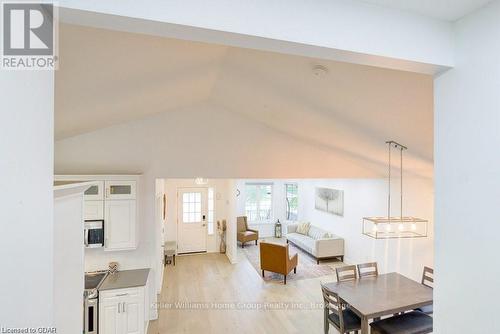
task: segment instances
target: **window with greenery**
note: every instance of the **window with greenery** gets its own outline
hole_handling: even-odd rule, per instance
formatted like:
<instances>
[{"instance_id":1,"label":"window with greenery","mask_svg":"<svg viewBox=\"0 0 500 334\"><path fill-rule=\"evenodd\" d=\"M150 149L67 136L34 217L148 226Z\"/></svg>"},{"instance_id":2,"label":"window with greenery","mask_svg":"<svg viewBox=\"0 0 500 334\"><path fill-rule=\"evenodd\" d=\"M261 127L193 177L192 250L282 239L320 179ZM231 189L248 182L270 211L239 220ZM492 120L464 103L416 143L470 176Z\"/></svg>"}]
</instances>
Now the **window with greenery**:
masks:
<instances>
[{"instance_id":1,"label":"window with greenery","mask_svg":"<svg viewBox=\"0 0 500 334\"><path fill-rule=\"evenodd\" d=\"M246 196L245 203L245 211L249 222L270 222L272 218L272 184L245 184L245 192Z\"/></svg>"},{"instance_id":2,"label":"window with greenery","mask_svg":"<svg viewBox=\"0 0 500 334\"><path fill-rule=\"evenodd\" d=\"M290 221L297 221L298 217L298 185L296 184L285 184L285 188L286 210L286 219Z\"/></svg>"}]
</instances>

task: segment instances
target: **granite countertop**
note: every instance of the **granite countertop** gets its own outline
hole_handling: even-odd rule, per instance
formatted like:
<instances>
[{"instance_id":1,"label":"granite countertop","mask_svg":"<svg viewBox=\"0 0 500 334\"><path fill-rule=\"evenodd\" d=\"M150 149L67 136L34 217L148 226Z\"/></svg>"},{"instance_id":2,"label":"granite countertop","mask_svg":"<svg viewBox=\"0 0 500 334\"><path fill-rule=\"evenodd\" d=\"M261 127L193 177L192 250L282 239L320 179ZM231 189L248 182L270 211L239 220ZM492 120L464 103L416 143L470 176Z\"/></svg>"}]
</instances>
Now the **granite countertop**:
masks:
<instances>
[{"instance_id":1,"label":"granite countertop","mask_svg":"<svg viewBox=\"0 0 500 334\"><path fill-rule=\"evenodd\" d=\"M100 291L118 289L129 288L134 287L145 286L149 275L150 269L143 269L129 270L119 271L112 275L108 275L102 284L99 289Z\"/></svg>"}]
</instances>

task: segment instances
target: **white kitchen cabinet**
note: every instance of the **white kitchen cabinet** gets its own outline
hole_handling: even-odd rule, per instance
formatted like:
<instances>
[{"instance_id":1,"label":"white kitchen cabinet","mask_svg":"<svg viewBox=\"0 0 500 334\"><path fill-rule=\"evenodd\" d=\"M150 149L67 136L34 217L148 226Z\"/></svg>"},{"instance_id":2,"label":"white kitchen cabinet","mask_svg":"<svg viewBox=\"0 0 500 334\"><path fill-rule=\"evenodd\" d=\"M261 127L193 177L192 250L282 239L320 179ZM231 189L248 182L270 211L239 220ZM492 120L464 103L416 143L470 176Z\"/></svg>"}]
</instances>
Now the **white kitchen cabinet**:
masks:
<instances>
[{"instance_id":1,"label":"white kitchen cabinet","mask_svg":"<svg viewBox=\"0 0 500 334\"><path fill-rule=\"evenodd\" d=\"M98 201L102 201L104 198L104 181L95 181L95 184L89 187L84 193L84 198L87 202L87 200Z\"/></svg>"},{"instance_id":2,"label":"white kitchen cabinet","mask_svg":"<svg viewBox=\"0 0 500 334\"><path fill-rule=\"evenodd\" d=\"M116 251L137 249L137 206L139 201L136 190L140 179L140 175L55 175L55 183L64 184L89 181L93 183L84 193L84 220L104 220L104 251ZM91 252L98 252L94 250Z\"/></svg>"},{"instance_id":3,"label":"white kitchen cabinet","mask_svg":"<svg viewBox=\"0 0 500 334\"><path fill-rule=\"evenodd\" d=\"M136 181L105 181L105 200L127 200L136 198Z\"/></svg>"},{"instance_id":4,"label":"white kitchen cabinet","mask_svg":"<svg viewBox=\"0 0 500 334\"><path fill-rule=\"evenodd\" d=\"M126 297L126 301L123 302L122 312L125 319L124 321L125 327L124 333L129 334L140 334L144 333L144 295L138 295L134 296Z\"/></svg>"},{"instance_id":5,"label":"white kitchen cabinet","mask_svg":"<svg viewBox=\"0 0 500 334\"><path fill-rule=\"evenodd\" d=\"M84 201L84 219L87 220L103 220L104 218L104 202L103 200L97 201L99 200L88 200Z\"/></svg>"},{"instance_id":6,"label":"white kitchen cabinet","mask_svg":"<svg viewBox=\"0 0 500 334\"><path fill-rule=\"evenodd\" d=\"M123 321L120 314L122 303L122 299L119 297L112 297L108 298L99 298L99 333L114 334L124 334L123 325Z\"/></svg>"},{"instance_id":7,"label":"white kitchen cabinet","mask_svg":"<svg viewBox=\"0 0 500 334\"><path fill-rule=\"evenodd\" d=\"M144 287L110 290L101 292L99 299L99 334L145 334L145 320L144 316L145 312Z\"/></svg>"},{"instance_id":8,"label":"white kitchen cabinet","mask_svg":"<svg viewBox=\"0 0 500 334\"><path fill-rule=\"evenodd\" d=\"M105 236L105 251L117 250L136 249L136 200L112 200L104 202L105 214L104 222L105 226L104 230Z\"/></svg>"}]
</instances>

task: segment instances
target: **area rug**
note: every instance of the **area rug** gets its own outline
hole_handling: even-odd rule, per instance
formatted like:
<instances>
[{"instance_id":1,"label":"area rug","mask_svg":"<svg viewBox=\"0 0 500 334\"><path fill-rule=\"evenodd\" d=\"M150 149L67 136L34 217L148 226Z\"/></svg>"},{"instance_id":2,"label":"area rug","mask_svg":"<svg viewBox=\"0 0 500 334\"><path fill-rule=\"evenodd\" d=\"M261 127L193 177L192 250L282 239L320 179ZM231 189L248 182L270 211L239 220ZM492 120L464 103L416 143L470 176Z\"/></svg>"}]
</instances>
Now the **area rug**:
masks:
<instances>
[{"instance_id":1,"label":"area rug","mask_svg":"<svg viewBox=\"0 0 500 334\"><path fill-rule=\"evenodd\" d=\"M295 275L292 271L287 277L287 281L293 281L320 277L322 276L335 275L335 268L346 265L344 263L337 259L324 260L318 265L315 258L291 243L289 243L289 253L293 256L296 252L298 255L298 261L297 272ZM260 276L261 274L259 245L252 244L248 243L242 250L244 254ZM283 277L281 274L273 273L266 270L264 280L267 281L282 281ZM263 241L282 244L286 244L286 239L269 238L259 240L259 243Z\"/></svg>"}]
</instances>

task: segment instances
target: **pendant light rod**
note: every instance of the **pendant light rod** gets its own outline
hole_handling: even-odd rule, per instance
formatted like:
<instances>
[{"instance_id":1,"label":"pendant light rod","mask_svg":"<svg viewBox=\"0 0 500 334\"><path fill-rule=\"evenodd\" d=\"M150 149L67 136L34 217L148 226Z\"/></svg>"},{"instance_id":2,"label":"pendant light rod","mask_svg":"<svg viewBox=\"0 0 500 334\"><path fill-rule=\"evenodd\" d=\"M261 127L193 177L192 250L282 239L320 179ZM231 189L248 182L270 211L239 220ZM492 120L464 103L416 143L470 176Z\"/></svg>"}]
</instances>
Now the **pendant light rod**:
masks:
<instances>
[{"instance_id":1,"label":"pendant light rod","mask_svg":"<svg viewBox=\"0 0 500 334\"><path fill-rule=\"evenodd\" d=\"M428 233L428 220L415 217L416 216L403 216L403 204L404 198L403 193L404 189L403 178L403 151L409 149L396 141L386 141L388 148L388 193L387 197L388 201L387 208L388 212L386 217L377 216L363 217L363 225L362 234L375 239L408 238L412 238L427 237ZM391 201L392 195L391 191L392 181L392 150L399 149L400 177L400 215L395 214L391 216ZM391 226L396 223L399 223L396 229Z\"/></svg>"},{"instance_id":2,"label":"pendant light rod","mask_svg":"<svg viewBox=\"0 0 500 334\"><path fill-rule=\"evenodd\" d=\"M391 144L390 142L386 142L388 145L388 211L387 216L389 219L389 223L391 219Z\"/></svg>"},{"instance_id":3,"label":"pendant light rod","mask_svg":"<svg viewBox=\"0 0 500 334\"><path fill-rule=\"evenodd\" d=\"M391 217L391 172L392 162L391 155L391 151L393 147L400 150L400 218L404 217L403 216L403 151L408 149L407 147L395 141L391 140L385 142L388 146L388 212L387 216L390 223Z\"/></svg>"},{"instance_id":4,"label":"pendant light rod","mask_svg":"<svg viewBox=\"0 0 500 334\"><path fill-rule=\"evenodd\" d=\"M400 216L402 219L403 215L403 147L400 147Z\"/></svg>"}]
</instances>

